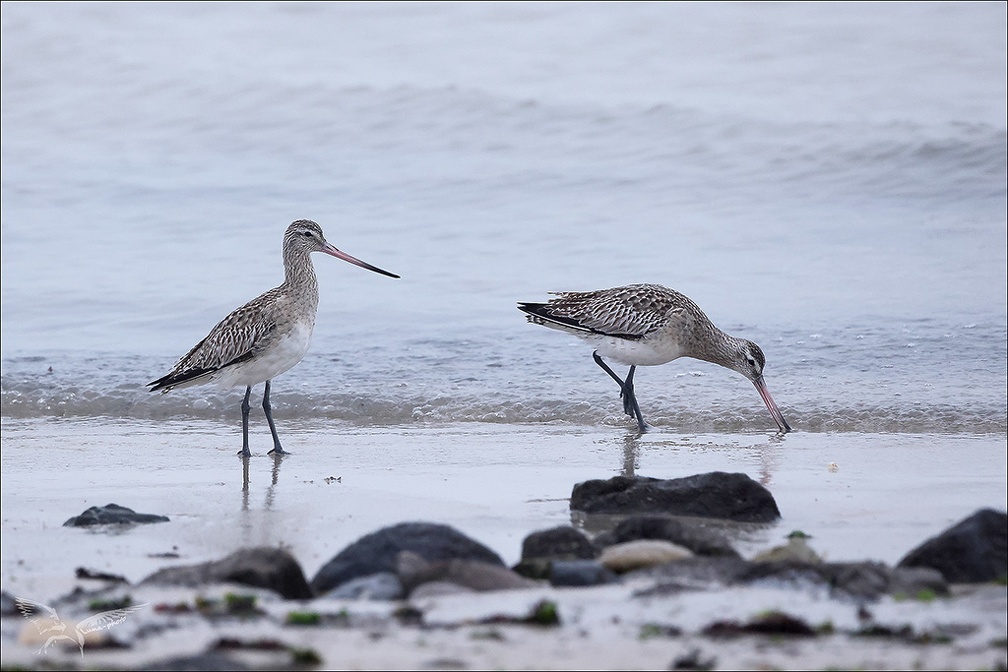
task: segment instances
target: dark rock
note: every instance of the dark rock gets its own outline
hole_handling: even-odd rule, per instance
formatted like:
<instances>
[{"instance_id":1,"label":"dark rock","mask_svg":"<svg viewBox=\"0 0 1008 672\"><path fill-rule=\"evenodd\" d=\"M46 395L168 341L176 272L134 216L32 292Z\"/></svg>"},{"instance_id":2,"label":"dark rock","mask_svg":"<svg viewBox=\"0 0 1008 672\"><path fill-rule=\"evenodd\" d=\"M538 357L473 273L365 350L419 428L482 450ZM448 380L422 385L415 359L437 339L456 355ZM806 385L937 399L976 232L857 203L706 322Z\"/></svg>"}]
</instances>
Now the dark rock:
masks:
<instances>
[{"instance_id":1,"label":"dark rock","mask_svg":"<svg viewBox=\"0 0 1008 672\"><path fill-rule=\"evenodd\" d=\"M662 479L619 476L606 480L590 480L574 486L570 502L570 509L590 513L625 514L662 514L716 518L747 522L771 522L780 518L779 508L768 490L745 474L737 473L711 472L678 479Z\"/></svg>"},{"instance_id":2,"label":"dark rock","mask_svg":"<svg viewBox=\"0 0 1008 672\"><path fill-rule=\"evenodd\" d=\"M522 547L522 560L530 560L543 558L565 560L594 559L598 554L598 548L583 533L572 526L566 525L531 533L524 539Z\"/></svg>"},{"instance_id":3,"label":"dark rock","mask_svg":"<svg viewBox=\"0 0 1008 672\"><path fill-rule=\"evenodd\" d=\"M619 522L613 530L599 535L595 540L596 545L603 547L641 539L665 540L687 548L697 555L740 557L725 537L715 531L705 527L702 522L688 522L665 516L632 516Z\"/></svg>"},{"instance_id":4,"label":"dark rock","mask_svg":"<svg viewBox=\"0 0 1008 672\"><path fill-rule=\"evenodd\" d=\"M520 561L512 567L512 570L521 575L528 578L535 579L548 580L552 560L541 558Z\"/></svg>"},{"instance_id":5,"label":"dark rock","mask_svg":"<svg viewBox=\"0 0 1008 672\"><path fill-rule=\"evenodd\" d=\"M729 637L754 634L761 635L813 637L818 633L805 621L782 612L773 611L757 616L743 624L736 621L717 621L700 630L702 634L712 637Z\"/></svg>"},{"instance_id":6,"label":"dark rock","mask_svg":"<svg viewBox=\"0 0 1008 672\"><path fill-rule=\"evenodd\" d=\"M830 564L825 567L824 577L828 580L833 589L860 598L875 599L889 592L891 581L892 570L882 563L874 562L860 562L856 563Z\"/></svg>"},{"instance_id":7,"label":"dark rock","mask_svg":"<svg viewBox=\"0 0 1008 672\"><path fill-rule=\"evenodd\" d=\"M548 599L542 599L532 606L526 617L518 617L507 615L496 615L475 621L482 624L522 624L546 627L555 627L561 624L560 614L557 603Z\"/></svg>"},{"instance_id":8,"label":"dark rock","mask_svg":"<svg viewBox=\"0 0 1008 672\"><path fill-rule=\"evenodd\" d=\"M872 623L864 625L856 631L850 634L855 637L875 638L912 641L914 637L914 631L912 626L908 624L894 627Z\"/></svg>"},{"instance_id":9,"label":"dark rock","mask_svg":"<svg viewBox=\"0 0 1008 672\"><path fill-rule=\"evenodd\" d=\"M258 637L249 638L234 636L223 636L217 639L217 641L211 645L211 650L221 651L226 650L265 651L280 651L289 650L289 646L279 639L267 635Z\"/></svg>"},{"instance_id":10,"label":"dark rock","mask_svg":"<svg viewBox=\"0 0 1008 672\"><path fill-rule=\"evenodd\" d=\"M748 631L757 634L802 636L816 636L816 631L806 621L778 611L771 612L758 615L752 618L747 625Z\"/></svg>"},{"instance_id":11,"label":"dark rock","mask_svg":"<svg viewBox=\"0 0 1008 672\"><path fill-rule=\"evenodd\" d=\"M524 577L502 565L479 561L455 559L429 562L414 552L402 551L397 559L398 577L408 592L412 593L419 585L430 583L449 583L479 592L537 587L539 583Z\"/></svg>"},{"instance_id":12,"label":"dark rock","mask_svg":"<svg viewBox=\"0 0 1008 672\"><path fill-rule=\"evenodd\" d=\"M572 587L601 585L620 582L620 577L594 560L555 560L550 562L548 578L551 585L561 587Z\"/></svg>"},{"instance_id":13,"label":"dark rock","mask_svg":"<svg viewBox=\"0 0 1008 672\"><path fill-rule=\"evenodd\" d=\"M147 671L161 670L175 672L234 672L252 669L242 663L222 654L214 652L189 656L176 657L154 662L147 666L136 669Z\"/></svg>"},{"instance_id":14,"label":"dark rock","mask_svg":"<svg viewBox=\"0 0 1008 672\"><path fill-rule=\"evenodd\" d=\"M704 657L699 648L695 648L687 653L674 659L668 669L673 670L713 670L716 666L716 657Z\"/></svg>"},{"instance_id":15,"label":"dark rock","mask_svg":"<svg viewBox=\"0 0 1008 672\"><path fill-rule=\"evenodd\" d=\"M915 597L926 591L939 595L949 594L948 585L938 571L919 568L892 568L878 562L836 563L808 563L792 561L764 562L749 562L740 558L725 556L699 556L624 574L624 578L647 577L656 581L655 586L634 594L637 598L674 594L689 590L720 588L735 584L769 583L794 587L823 588L835 595L870 600L875 600L884 595L899 595Z\"/></svg>"},{"instance_id":16,"label":"dark rock","mask_svg":"<svg viewBox=\"0 0 1008 672\"><path fill-rule=\"evenodd\" d=\"M838 571L836 566L823 563L811 563L793 560L763 562L749 562L734 578L734 582L743 584L758 583L780 586L813 588L818 587L829 589L833 584L833 580ZM875 598L885 593L885 588L888 584L888 579L881 574L886 568L879 564L874 571L869 570L861 572L853 570L848 571L848 581L854 582L851 587L855 596Z\"/></svg>"},{"instance_id":17,"label":"dark rock","mask_svg":"<svg viewBox=\"0 0 1008 672\"><path fill-rule=\"evenodd\" d=\"M153 514L140 514L130 509L113 503L102 507L91 507L79 515L68 519L62 526L73 527L113 524L144 524L164 522L169 522L169 517Z\"/></svg>"},{"instance_id":18,"label":"dark rock","mask_svg":"<svg viewBox=\"0 0 1008 672\"><path fill-rule=\"evenodd\" d=\"M447 525L421 522L408 522L384 528L361 538L336 555L317 572L311 583L314 590L320 594L352 579L381 572L397 572L396 561L400 551L412 551L429 561L456 559L475 560L503 566L503 560L492 550Z\"/></svg>"},{"instance_id":19,"label":"dark rock","mask_svg":"<svg viewBox=\"0 0 1008 672\"><path fill-rule=\"evenodd\" d=\"M81 579L87 579L104 581L118 583L128 583L128 581L124 576L103 572L99 570L93 570L83 567L78 567L75 571L76 578Z\"/></svg>"},{"instance_id":20,"label":"dark rock","mask_svg":"<svg viewBox=\"0 0 1008 672\"><path fill-rule=\"evenodd\" d=\"M471 588L450 581L442 580L434 580L417 585L410 594L410 597L415 600L420 600L448 596L468 594L479 592Z\"/></svg>"},{"instance_id":21,"label":"dark rock","mask_svg":"<svg viewBox=\"0 0 1008 672\"><path fill-rule=\"evenodd\" d=\"M402 599L406 596L406 590L398 576L390 572L383 572L353 579L338 586L327 593L326 597L338 599L367 599L379 601L392 601Z\"/></svg>"},{"instance_id":22,"label":"dark rock","mask_svg":"<svg viewBox=\"0 0 1008 672\"><path fill-rule=\"evenodd\" d=\"M234 583L272 590L287 599L310 599L313 594L297 561L287 552L281 549L266 547L258 547L239 550L220 560L188 566L164 568L144 579L142 583L194 586L218 583Z\"/></svg>"},{"instance_id":23,"label":"dark rock","mask_svg":"<svg viewBox=\"0 0 1008 672\"><path fill-rule=\"evenodd\" d=\"M392 615L399 624L405 627L414 627L423 625L423 619L424 615L423 611L410 604L405 604L395 609Z\"/></svg>"},{"instance_id":24,"label":"dark rock","mask_svg":"<svg viewBox=\"0 0 1008 672\"><path fill-rule=\"evenodd\" d=\"M623 575L626 580L636 577L646 577L656 580L655 585L651 588L634 593L636 597L644 597L674 594L688 590L704 590L726 586L734 583L749 570L750 563L739 557L727 556L696 556L673 562L633 571Z\"/></svg>"},{"instance_id":25,"label":"dark rock","mask_svg":"<svg viewBox=\"0 0 1008 672\"><path fill-rule=\"evenodd\" d=\"M879 562L832 563L766 562L749 563L735 580L741 583L769 581L828 586L832 592L863 599L875 600L886 594L916 596L922 591L929 591L943 596L949 593L947 584L939 572L892 568Z\"/></svg>"},{"instance_id":26,"label":"dark rock","mask_svg":"<svg viewBox=\"0 0 1008 672\"><path fill-rule=\"evenodd\" d=\"M887 589L887 594L916 597L926 592L931 592L937 595L946 595L950 593L948 582L940 572L932 568L926 567L897 567L890 569L890 580Z\"/></svg>"},{"instance_id":27,"label":"dark rock","mask_svg":"<svg viewBox=\"0 0 1008 672\"><path fill-rule=\"evenodd\" d=\"M935 537L929 539L911 551L898 563L897 567L928 567L938 570L950 583L979 583L993 581L1004 581L1008 573L1008 513L987 509L981 509Z\"/></svg>"}]
</instances>

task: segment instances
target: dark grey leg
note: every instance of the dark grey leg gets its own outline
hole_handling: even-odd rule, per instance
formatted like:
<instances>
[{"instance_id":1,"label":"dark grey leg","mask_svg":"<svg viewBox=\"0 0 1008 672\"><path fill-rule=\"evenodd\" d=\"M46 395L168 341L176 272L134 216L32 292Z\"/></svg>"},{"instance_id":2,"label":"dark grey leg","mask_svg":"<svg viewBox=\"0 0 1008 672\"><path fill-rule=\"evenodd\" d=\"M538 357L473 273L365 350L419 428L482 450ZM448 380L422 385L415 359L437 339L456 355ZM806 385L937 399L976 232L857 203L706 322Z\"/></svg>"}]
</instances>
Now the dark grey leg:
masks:
<instances>
[{"instance_id":1,"label":"dark grey leg","mask_svg":"<svg viewBox=\"0 0 1008 672\"><path fill-rule=\"evenodd\" d=\"M624 412L628 415L632 415L632 407L629 403L629 399L625 394L626 382L617 375L601 358L596 351L593 353L593 357L596 363L607 372L620 387L620 395L624 402ZM631 376L633 371L633 367L631 367Z\"/></svg>"},{"instance_id":2,"label":"dark grey leg","mask_svg":"<svg viewBox=\"0 0 1008 672\"><path fill-rule=\"evenodd\" d=\"M623 399L624 411L626 415L633 417L634 413L633 406L635 399L633 384L633 378L636 366L631 366L626 379L625 378L623 389L621 393L621 398Z\"/></svg>"},{"instance_id":3,"label":"dark grey leg","mask_svg":"<svg viewBox=\"0 0 1008 672\"><path fill-rule=\"evenodd\" d=\"M624 412L628 415L632 417L636 416L641 432L645 431L646 425L644 421L636 399L633 387L633 377L636 367L631 365L626 381L622 379L601 359L596 350L593 354L594 361L613 378L620 386L624 407Z\"/></svg>"},{"instance_id":4,"label":"dark grey leg","mask_svg":"<svg viewBox=\"0 0 1008 672\"><path fill-rule=\"evenodd\" d=\"M242 414L243 442L243 449L239 454L245 457L251 456L250 455L248 436L248 423L250 408L250 402L251 386L247 386L246 393L241 406Z\"/></svg>"},{"instance_id":5,"label":"dark grey leg","mask_svg":"<svg viewBox=\"0 0 1008 672\"><path fill-rule=\"evenodd\" d=\"M269 402L271 383L268 379L265 384L265 390L263 398L263 408L271 431L274 444L274 448L268 454L282 455L287 453L282 447L277 433L272 415L270 401Z\"/></svg>"},{"instance_id":6,"label":"dark grey leg","mask_svg":"<svg viewBox=\"0 0 1008 672\"><path fill-rule=\"evenodd\" d=\"M611 376L613 380L617 382L621 389L621 396L624 386L624 380L617 375L612 370L602 359L598 354L596 350L593 354L594 361Z\"/></svg>"},{"instance_id":7,"label":"dark grey leg","mask_svg":"<svg viewBox=\"0 0 1008 672\"><path fill-rule=\"evenodd\" d=\"M641 432L645 432L646 426L635 395L633 383L633 377L635 372L636 366L631 366L623 388L624 411L629 415L635 415Z\"/></svg>"}]
</instances>

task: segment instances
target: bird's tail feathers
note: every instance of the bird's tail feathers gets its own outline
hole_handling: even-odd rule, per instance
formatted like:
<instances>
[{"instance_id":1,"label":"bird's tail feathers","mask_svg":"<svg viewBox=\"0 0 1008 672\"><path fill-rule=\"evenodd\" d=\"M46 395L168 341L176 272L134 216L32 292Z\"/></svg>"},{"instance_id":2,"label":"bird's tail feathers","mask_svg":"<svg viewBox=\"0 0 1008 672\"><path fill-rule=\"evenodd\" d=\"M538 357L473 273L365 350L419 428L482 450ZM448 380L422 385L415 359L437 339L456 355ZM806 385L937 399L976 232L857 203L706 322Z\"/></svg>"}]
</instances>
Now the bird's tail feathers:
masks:
<instances>
[{"instance_id":1,"label":"bird's tail feathers","mask_svg":"<svg viewBox=\"0 0 1008 672\"><path fill-rule=\"evenodd\" d=\"M548 310L548 303L519 302L518 308L527 315L528 322L579 335L595 333L595 330L581 324L570 318L554 315Z\"/></svg>"},{"instance_id":2,"label":"bird's tail feathers","mask_svg":"<svg viewBox=\"0 0 1008 672\"><path fill-rule=\"evenodd\" d=\"M201 384L208 382L208 378L218 370L216 368L212 370L198 370L185 372L181 374L170 374L147 384L151 392L157 392L166 393L174 389L180 389Z\"/></svg>"}]
</instances>

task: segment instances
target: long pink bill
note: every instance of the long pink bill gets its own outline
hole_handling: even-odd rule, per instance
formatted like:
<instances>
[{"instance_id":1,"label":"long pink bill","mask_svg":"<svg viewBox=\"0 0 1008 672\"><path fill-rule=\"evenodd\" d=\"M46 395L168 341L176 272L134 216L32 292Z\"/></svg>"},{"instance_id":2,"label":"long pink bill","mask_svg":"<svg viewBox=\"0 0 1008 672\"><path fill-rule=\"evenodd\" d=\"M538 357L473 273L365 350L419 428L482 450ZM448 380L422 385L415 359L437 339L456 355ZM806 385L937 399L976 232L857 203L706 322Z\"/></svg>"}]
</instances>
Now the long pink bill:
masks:
<instances>
[{"instance_id":1,"label":"long pink bill","mask_svg":"<svg viewBox=\"0 0 1008 672\"><path fill-rule=\"evenodd\" d=\"M791 427L787 423L768 390L761 375L753 381L754 385L762 398L782 433L786 433L791 431Z\"/></svg>"},{"instance_id":2,"label":"long pink bill","mask_svg":"<svg viewBox=\"0 0 1008 672\"><path fill-rule=\"evenodd\" d=\"M341 251L328 243L320 251L365 269L393 278L400 278L399 275L389 272L369 264Z\"/></svg>"}]
</instances>

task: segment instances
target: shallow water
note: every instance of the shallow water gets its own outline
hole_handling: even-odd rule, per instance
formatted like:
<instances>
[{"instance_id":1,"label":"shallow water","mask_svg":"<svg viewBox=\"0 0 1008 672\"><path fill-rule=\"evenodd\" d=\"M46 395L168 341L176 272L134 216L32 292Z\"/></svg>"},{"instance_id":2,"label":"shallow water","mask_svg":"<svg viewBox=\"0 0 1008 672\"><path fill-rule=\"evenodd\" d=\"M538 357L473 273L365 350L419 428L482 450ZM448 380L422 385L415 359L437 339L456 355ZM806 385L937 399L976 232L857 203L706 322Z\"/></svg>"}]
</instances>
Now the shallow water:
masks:
<instances>
[{"instance_id":1,"label":"shallow water","mask_svg":"<svg viewBox=\"0 0 1008 672\"><path fill-rule=\"evenodd\" d=\"M577 424L621 423L613 388L579 342L526 324L515 302L544 299L548 291L656 281L689 294L723 329L758 341L767 353L769 387L794 426L806 430L1005 433L1008 402L1006 251L1005 7L999 4L855 5L643 4L333 5L41 5L3 5L2 415L233 418L236 401L208 391L153 397L143 390L230 310L279 282L281 231L295 217L315 218L339 248L404 276L394 281L324 258L316 259L322 297L313 348L305 362L276 381L274 400L283 416L340 418L358 426L407 422L568 420ZM770 421L753 389L741 379L703 363L681 362L640 373L638 390L648 419L656 425L699 431L734 431Z\"/></svg>"}]
</instances>

